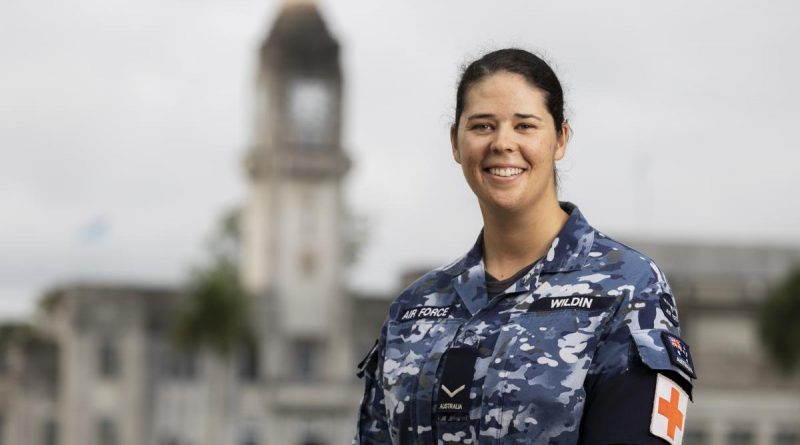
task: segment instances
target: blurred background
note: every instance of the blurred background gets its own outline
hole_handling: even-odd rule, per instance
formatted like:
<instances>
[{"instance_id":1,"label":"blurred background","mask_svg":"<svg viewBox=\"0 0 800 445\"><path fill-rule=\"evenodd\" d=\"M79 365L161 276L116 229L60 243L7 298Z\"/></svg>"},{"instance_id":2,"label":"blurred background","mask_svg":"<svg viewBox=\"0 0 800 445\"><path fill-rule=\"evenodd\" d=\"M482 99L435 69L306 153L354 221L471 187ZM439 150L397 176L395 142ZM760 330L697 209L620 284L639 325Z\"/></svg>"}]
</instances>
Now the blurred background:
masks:
<instances>
[{"instance_id":1,"label":"blurred background","mask_svg":"<svg viewBox=\"0 0 800 445\"><path fill-rule=\"evenodd\" d=\"M460 66L489 50L515 45L537 52L552 64L566 89L567 115L575 132L560 168L560 199L575 202L594 226L655 258L670 279L699 374L683 440L688 444L800 444L800 272L799 151L790 133L800 115L800 64L797 60L799 6L793 1L556 2L516 1L488 4L469 1L405 2L201 0L79 0L75 2L30 1L0 3L0 345L0 444L159 444L332 444L349 442L363 385L353 377L355 364L371 347L390 301L408 281L467 252L482 226L477 204L451 157L448 135Z\"/></svg>"}]
</instances>

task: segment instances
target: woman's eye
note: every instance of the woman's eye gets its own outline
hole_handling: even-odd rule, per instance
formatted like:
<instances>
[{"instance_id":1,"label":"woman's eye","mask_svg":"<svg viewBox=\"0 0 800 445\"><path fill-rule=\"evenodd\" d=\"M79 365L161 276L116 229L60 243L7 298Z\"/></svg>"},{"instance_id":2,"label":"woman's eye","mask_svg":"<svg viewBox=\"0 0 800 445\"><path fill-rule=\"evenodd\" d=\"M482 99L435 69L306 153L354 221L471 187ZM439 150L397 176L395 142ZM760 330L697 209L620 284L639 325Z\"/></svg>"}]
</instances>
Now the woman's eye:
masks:
<instances>
[{"instance_id":1,"label":"woman's eye","mask_svg":"<svg viewBox=\"0 0 800 445\"><path fill-rule=\"evenodd\" d=\"M525 123L521 123L516 126L520 129L528 130L526 129L532 129L536 128L533 124Z\"/></svg>"},{"instance_id":2,"label":"woman's eye","mask_svg":"<svg viewBox=\"0 0 800 445\"><path fill-rule=\"evenodd\" d=\"M488 131L492 129L492 125L485 123L480 123L472 126L473 131L474 130L481 131Z\"/></svg>"}]
</instances>

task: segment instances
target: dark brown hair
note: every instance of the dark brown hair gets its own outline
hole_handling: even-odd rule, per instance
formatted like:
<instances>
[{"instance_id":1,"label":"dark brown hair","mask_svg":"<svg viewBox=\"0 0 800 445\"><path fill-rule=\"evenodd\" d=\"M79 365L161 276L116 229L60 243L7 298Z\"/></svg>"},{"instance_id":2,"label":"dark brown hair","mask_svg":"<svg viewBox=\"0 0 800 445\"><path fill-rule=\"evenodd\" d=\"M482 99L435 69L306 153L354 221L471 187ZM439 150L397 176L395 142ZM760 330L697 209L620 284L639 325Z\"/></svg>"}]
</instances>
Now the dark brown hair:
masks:
<instances>
[{"instance_id":1,"label":"dark brown hair","mask_svg":"<svg viewBox=\"0 0 800 445\"><path fill-rule=\"evenodd\" d=\"M491 52L472 62L464 68L457 88L454 126L457 132L459 120L463 111L466 94L470 87L490 75L503 71L518 74L524 77L530 85L544 92L546 103L546 107L553 118L556 132L560 136L562 132L562 125L564 121L564 105L563 92L560 82L551 67L538 56L522 49L508 48Z\"/></svg>"}]
</instances>

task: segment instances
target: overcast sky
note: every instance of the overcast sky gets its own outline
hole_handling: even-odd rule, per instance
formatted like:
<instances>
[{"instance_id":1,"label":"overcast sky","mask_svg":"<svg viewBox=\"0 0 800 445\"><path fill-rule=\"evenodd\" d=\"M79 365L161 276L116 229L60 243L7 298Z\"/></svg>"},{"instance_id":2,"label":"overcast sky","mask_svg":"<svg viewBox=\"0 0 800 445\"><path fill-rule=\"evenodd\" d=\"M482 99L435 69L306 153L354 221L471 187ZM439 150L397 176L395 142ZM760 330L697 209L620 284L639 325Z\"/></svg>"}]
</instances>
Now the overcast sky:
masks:
<instances>
[{"instance_id":1,"label":"overcast sky","mask_svg":"<svg viewBox=\"0 0 800 445\"><path fill-rule=\"evenodd\" d=\"M592 224L612 236L712 242L800 246L800 207L798 203L800 151L794 131L800 118L799 5L796 1L502 1L379 1L331 0L318 2L330 28L341 44L346 86L344 146L355 164L345 183L347 204L370 223L369 243L348 278L353 288L390 293L403 269L446 263L469 249L481 226L476 202L450 156L448 134L459 66L485 51L515 44L539 52L552 62L565 87L568 112L575 134L562 165L562 198L577 203ZM189 267L203 260L204 242L220 212L243 201L246 184L240 161L251 139L251 108L258 47L281 6L280 2L247 0L25 0L0 4L0 319L30 315L42 290L62 282L87 281L168 284L180 283Z\"/></svg>"}]
</instances>

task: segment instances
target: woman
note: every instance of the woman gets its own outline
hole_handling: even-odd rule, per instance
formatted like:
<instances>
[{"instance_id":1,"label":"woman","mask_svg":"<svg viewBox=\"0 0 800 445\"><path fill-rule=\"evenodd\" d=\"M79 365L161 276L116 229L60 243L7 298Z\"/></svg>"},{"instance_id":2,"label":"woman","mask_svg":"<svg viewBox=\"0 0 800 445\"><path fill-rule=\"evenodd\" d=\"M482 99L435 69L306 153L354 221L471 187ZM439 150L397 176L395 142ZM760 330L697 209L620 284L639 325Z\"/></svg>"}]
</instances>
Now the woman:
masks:
<instances>
[{"instance_id":1,"label":"woman","mask_svg":"<svg viewBox=\"0 0 800 445\"><path fill-rule=\"evenodd\" d=\"M574 205L557 199L555 162L564 156L570 129L564 117L562 87L550 67L538 57L520 49L505 49L487 54L466 67L459 84L451 140L453 156L478 200L485 226L471 251L449 266L431 271L403 291L392 304L376 345L359 367L366 381L355 444L441 444L458 443L657 444L681 442L694 371L687 345L680 339L676 306L664 276L650 259L594 230Z\"/></svg>"}]
</instances>

